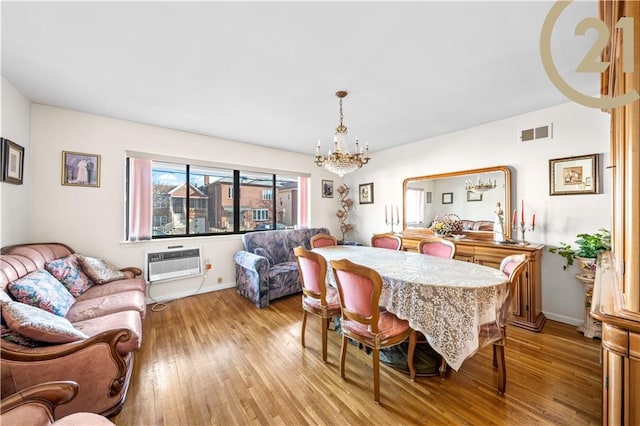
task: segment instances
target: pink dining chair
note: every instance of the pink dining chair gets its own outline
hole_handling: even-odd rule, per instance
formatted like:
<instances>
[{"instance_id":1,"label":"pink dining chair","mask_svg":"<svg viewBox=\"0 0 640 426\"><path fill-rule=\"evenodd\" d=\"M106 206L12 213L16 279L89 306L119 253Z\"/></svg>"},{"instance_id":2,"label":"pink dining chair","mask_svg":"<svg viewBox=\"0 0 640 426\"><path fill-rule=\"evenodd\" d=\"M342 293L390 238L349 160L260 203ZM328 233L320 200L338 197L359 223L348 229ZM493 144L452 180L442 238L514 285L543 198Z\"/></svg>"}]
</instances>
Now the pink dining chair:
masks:
<instances>
[{"instance_id":1,"label":"pink dining chair","mask_svg":"<svg viewBox=\"0 0 640 426\"><path fill-rule=\"evenodd\" d=\"M374 247L385 248L395 250L400 250L402 243L401 238L394 234L390 233L384 233L380 234L374 234L371 238L371 246Z\"/></svg>"},{"instance_id":2,"label":"pink dining chair","mask_svg":"<svg viewBox=\"0 0 640 426\"><path fill-rule=\"evenodd\" d=\"M443 258L447 258L451 259L455 256L456 248L455 244L448 240L441 238L435 237L421 240L418 245L418 249L419 253L431 255Z\"/></svg>"},{"instance_id":3,"label":"pink dining chair","mask_svg":"<svg viewBox=\"0 0 640 426\"><path fill-rule=\"evenodd\" d=\"M307 250L303 247L296 247L294 250L299 269L303 292L302 301L303 314L301 336L301 345L305 348L305 331L308 312L321 318L322 336L322 353L323 361L327 362L327 333L330 319L340 315L341 311L338 294L335 288L326 286L327 261L320 255Z\"/></svg>"},{"instance_id":4,"label":"pink dining chair","mask_svg":"<svg viewBox=\"0 0 640 426\"><path fill-rule=\"evenodd\" d=\"M312 249L317 248L329 246L333 246L337 245L337 238L333 236L323 233L319 233L310 238L310 245Z\"/></svg>"},{"instance_id":5,"label":"pink dining chair","mask_svg":"<svg viewBox=\"0 0 640 426\"><path fill-rule=\"evenodd\" d=\"M515 291L516 285L527 267L527 256L524 254L506 256L501 262L500 269L509 279L509 285L506 298L501 309L499 322L500 330L500 338L493 343L493 367L498 369L498 393L503 394L506 388L506 369L504 348L507 342L506 335L506 328L507 322L510 312L511 299Z\"/></svg>"},{"instance_id":6,"label":"pink dining chair","mask_svg":"<svg viewBox=\"0 0 640 426\"><path fill-rule=\"evenodd\" d=\"M374 396L375 402L380 402L379 377L379 349L397 345L409 338L408 361L411 380L415 380L414 355L416 340L416 332L410 327L408 322L400 319L395 315L378 306L382 287L382 279L378 272L370 268L353 263L346 259L331 262L338 290L342 314L342 343L340 367L341 378L345 379L345 364L348 340L352 339L371 349L372 353L374 384Z\"/></svg>"}]
</instances>

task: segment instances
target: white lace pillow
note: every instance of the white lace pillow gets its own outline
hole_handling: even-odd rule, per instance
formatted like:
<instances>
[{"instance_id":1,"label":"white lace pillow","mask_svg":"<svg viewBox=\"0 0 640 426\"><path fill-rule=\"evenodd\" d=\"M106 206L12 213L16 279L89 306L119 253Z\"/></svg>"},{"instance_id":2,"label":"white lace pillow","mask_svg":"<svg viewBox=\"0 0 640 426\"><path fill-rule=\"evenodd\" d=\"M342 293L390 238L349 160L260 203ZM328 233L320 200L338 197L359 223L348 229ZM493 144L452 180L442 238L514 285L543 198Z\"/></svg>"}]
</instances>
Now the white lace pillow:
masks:
<instances>
[{"instance_id":1,"label":"white lace pillow","mask_svg":"<svg viewBox=\"0 0 640 426\"><path fill-rule=\"evenodd\" d=\"M75 329L67 319L56 315L44 310L24 304L19 302L11 301L2 304L2 316L10 329L24 336L34 340L50 343L65 343L72 342L88 338L87 335Z\"/></svg>"},{"instance_id":2,"label":"white lace pillow","mask_svg":"<svg viewBox=\"0 0 640 426\"><path fill-rule=\"evenodd\" d=\"M118 280L127 278L126 274L110 263L105 260L79 255L76 256L85 274L96 284L102 284Z\"/></svg>"}]
</instances>

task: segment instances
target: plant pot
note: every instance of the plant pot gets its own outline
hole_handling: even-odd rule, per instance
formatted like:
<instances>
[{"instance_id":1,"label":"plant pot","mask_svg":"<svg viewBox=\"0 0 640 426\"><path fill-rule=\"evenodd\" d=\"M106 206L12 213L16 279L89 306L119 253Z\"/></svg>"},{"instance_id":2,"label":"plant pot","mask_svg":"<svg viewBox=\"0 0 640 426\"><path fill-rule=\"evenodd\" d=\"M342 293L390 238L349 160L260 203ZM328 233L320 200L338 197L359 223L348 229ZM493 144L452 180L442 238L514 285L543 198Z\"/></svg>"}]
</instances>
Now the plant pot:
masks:
<instances>
[{"instance_id":1,"label":"plant pot","mask_svg":"<svg viewBox=\"0 0 640 426\"><path fill-rule=\"evenodd\" d=\"M596 264L596 258L587 258L575 256L576 263L580 270L580 274L586 277L591 278L595 278Z\"/></svg>"}]
</instances>

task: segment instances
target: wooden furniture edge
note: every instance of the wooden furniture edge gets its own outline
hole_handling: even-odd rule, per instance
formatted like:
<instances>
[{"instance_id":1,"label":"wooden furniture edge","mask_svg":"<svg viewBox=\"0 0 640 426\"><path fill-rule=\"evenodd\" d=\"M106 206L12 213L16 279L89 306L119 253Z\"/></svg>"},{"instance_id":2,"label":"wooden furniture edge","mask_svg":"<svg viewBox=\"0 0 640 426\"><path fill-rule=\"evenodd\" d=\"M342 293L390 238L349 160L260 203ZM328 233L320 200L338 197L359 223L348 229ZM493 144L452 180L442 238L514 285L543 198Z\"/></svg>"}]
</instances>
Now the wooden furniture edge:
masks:
<instances>
[{"instance_id":1,"label":"wooden furniture edge","mask_svg":"<svg viewBox=\"0 0 640 426\"><path fill-rule=\"evenodd\" d=\"M628 310L624 308L624 296L621 290L618 278L617 273L614 269L613 254L609 252L601 254L600 263L600 267L597 268L591 310L591 315L595 318L610 325L623 328L640 333L640 313Z\"/></svg>"}]
</instances>

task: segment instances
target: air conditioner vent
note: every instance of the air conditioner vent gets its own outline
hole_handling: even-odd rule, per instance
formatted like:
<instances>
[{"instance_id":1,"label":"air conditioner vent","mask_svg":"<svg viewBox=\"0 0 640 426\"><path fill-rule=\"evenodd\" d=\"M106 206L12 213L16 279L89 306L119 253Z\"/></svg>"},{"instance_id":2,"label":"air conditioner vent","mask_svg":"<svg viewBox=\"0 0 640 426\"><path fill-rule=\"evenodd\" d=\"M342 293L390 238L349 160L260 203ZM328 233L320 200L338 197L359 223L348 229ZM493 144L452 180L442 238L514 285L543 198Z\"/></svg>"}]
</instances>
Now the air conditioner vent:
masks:
<instances>
[{"instance_id":1,"label":"air conditioner vent","mask_svg":"<svg viewBox=\"0 0 640 426\"><path fill-rule=\"evenodd\" d=\"M147 251L145 254L145 279L150 283L187 277L197 276L202 274L201 248L197 247L186 248L180 247L178 248L172 248L160 251Z\"/></svg>"},{"instance_id":2,"label":"air conditioner vent","mask_svg":"<svg viewBox=\"0 0 640 426\"><path fill-rule=\"evenodd\" d=\"M553 135L553 122L551 124L539 127L521 130L520 136L519 138L521 142L526 142L541 139L552 139Z\"/></svg>"}]
</instances>

